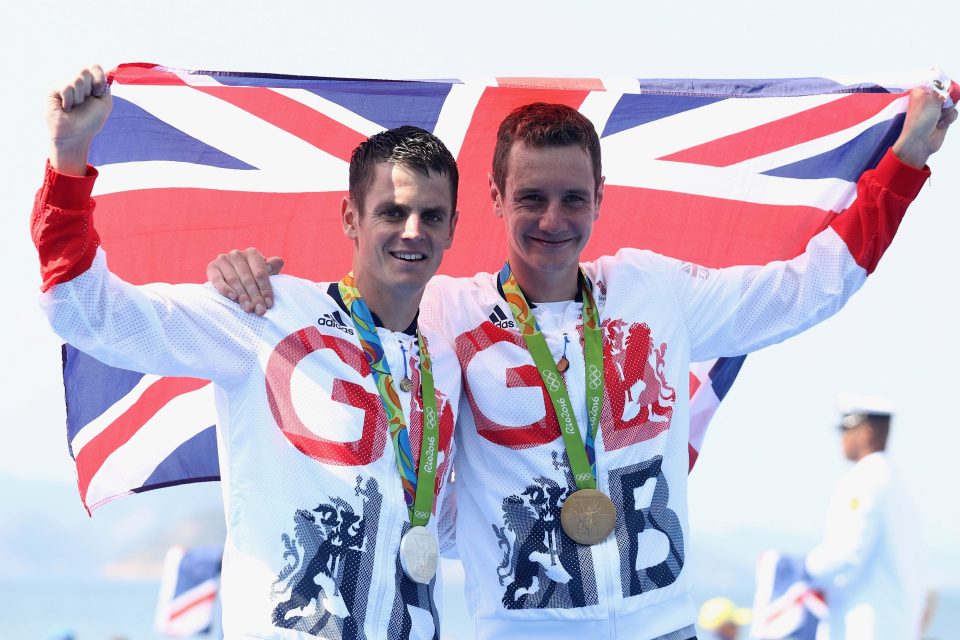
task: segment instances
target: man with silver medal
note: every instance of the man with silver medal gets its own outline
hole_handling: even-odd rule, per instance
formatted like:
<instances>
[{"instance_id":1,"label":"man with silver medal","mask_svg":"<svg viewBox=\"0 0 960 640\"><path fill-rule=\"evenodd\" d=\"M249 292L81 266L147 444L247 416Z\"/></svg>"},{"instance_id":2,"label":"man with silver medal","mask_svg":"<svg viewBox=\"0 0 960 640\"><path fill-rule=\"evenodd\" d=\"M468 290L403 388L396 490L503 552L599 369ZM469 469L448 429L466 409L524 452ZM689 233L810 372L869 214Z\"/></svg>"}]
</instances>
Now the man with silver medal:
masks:
<instances>
[{"instance_id":1,"label":"man with silver medal","mask_svg":"<svg viewBox=\"0 0 960 640\"><path fill-rule=\"evenodd\" d=\"M409 439L403 413L371 312L356 286L356 281L351 271L338 285L340 295L351 316L366 358L373 374L388 420L389 428L412 527L402 536L399 550L402 569L410 579L421 584L428 584L435 576L439 560L439 549L437 539L426 527L433 509L439 437L437 405L429 353L426 342L418 329L416 334L420 352L419 367L421 379L423 425L419 468L415 470ZM399 385L402 391L411 392L413 385L406 373ZM401 347L404 356L407 351Z\"/></svg>"},{"instance_id":2,"label":"man with silver medal","mask_svg":"<svg viewBox=\"0 0 960 640\"><path fill-rule=\"evenodd\" d=\"M207 287L193 285L131 285L110 273L95 230L92 191L98 172L86 163L91 143L111 112L113 95L103 69L95 65L79 72L66 87L50 93L47 112L51 138L50 158L32 218L45 292L41 301L54 329L77 348L133 371L211 379L218 390L218 439L230 444L219 452L228 531L223 562L225 636L265 638L302 630L322 637L381 638L385 628L392 638L439 638L439 617L432 586L438 563L437 537L428 525L453 453L452 434L461 377L456 357L442 335L417 320L422 293L452 241L456 225L458 173L455 160L440 140L420 128L406 126L380 132L356 147L349 163L349 193L339 204L343 232L353 244L352 269L338 284L283 276L276 286L281 298L266 319L240 312ZM422 423L419 459L413 454L407 422L416 429ZM387 360L403 370L403 380L395 386ZM298 573L285 566L291 554L302 564ZM277 552L280 539L287 541L288 555ZM414 624L409 610L419 608L420 623ZM379 393L384 411L379 413L372 387ZM341 320L344 310L351 316L353 327ZM388 435L397 464L389 460ZM136 325L135 338L123 332ZM424 333L439 337L430 345Z\"/></svg>"}]
</instances>

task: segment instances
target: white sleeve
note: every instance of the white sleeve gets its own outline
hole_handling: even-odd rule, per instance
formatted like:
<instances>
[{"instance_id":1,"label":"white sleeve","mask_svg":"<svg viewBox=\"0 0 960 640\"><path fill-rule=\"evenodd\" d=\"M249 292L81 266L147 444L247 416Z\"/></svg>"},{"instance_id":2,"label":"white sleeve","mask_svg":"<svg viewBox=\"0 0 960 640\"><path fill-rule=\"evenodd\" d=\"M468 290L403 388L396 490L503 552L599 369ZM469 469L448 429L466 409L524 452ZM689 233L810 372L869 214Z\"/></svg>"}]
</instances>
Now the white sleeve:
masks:
<instances>
[{"instance_id":1,"label":"white sleeve","mask_svg":"<svg viewBox=\"0 0 960 640\"><path fill-rule=\"evenodd\" d=\"M701 361L716 357L745 354L795 335L836 313L866 280L867 272L854 260L843 241L831 227L810 239L804 253L788 261L776 261L760 266L741 266L719 269L709 269L669 259L662 266L690 335L692 360Z\"/></svg>"},{"instance_id":2,"label":"white sleeve","mask_svg":"<svg viewBox=\"0 0 960 640\"><path fill-rule=\"evenodd\" d=\"M157 284L133 286L109 272L104 252L100 248L89 270L71 280L54 286L41 296L40 305L55 332L71 345L109 365L159 375L188 376L209 379L228 386L232 381L241 379L255 361L256 327L261 321L244 315L234 303L221 297L209 287L191 284Z\"/></svg>"},{"instance_id":3,"label":"white sleeve","mask_svg":"<svg viewBox=\"0 0 960 640\"><path fill-rule=\"evenodd\" d=\"M805 559L805 567L813 585L818 587L835 586L842 587L855 577L862 567L865 561L875 553L882 525L886 489L875 487L864 487L847 507L851 510L844 517L843 536L824 541L808 553Z\"/></svg>"},{"instance_id":4,"label":"white sleeve","mask_svg":"<svg viewBox=\"0 0 960 640\"><path fill-rule=\"evenodd\" d=\"M719 356L740 355L786 339L825 319L840 309L873 271L894 237L909 204L917 195L929 173L903 164L889 151L875 169L865 172L856 183L857 196L849 206L830 220L829 225L809 240L803 253L789 260L772 262L761 266L742 266L713 270L673 261L666 268L668 280L690 334L692 360L700 361Z\"/></svg>"}]
</instances>

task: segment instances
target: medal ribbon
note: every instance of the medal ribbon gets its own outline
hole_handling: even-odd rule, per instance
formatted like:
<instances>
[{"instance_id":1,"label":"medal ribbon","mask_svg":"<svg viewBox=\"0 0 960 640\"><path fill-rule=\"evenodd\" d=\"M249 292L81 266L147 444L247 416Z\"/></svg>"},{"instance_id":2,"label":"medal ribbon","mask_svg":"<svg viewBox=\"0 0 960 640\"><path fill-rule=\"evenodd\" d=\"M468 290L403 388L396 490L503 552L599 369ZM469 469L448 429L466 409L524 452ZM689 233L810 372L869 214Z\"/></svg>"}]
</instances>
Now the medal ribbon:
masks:
<instances>
[{"instance_id":1,"label":"medal ribbon","mask_svg":"<svg viewBox=\"0 0 960 640\"><path fill-rule=\"evenodd\" d=\"M586 393L589 427L585 442L581 441L579 428L564 380L559 372L531 309L510 268L509 263L505 263L499 275L499 281L507 302L520 329L523 338L537 368L555 410L568 457L578 489L596 489L596 471L595 440L602 410L604 385L602 334L597 307L592 294L592 285L581 269L579 276L579 283L583 304L584 350Z\"/></svg>"},{"instance_id":2,"label":"medal ribbon","mask_svg":"<svg viewBox=\"0 0 960 640\"><path fill-rule=\"evenodd\" d=\"M339 292L357 330L360 343L372 372L387 417L389 433L393 444L406 504L410 513L411 526L426 526L430 518L435 498L434 494L439 443L439 425L436 398L430 358L425 340L417 329L417 336L421 354L420 363L423 422L419 469L415 468L409 436L400 402L376 327L368 307L357 289L354 276L351 271L339 282Z\"/></svg>"}]
</instances>

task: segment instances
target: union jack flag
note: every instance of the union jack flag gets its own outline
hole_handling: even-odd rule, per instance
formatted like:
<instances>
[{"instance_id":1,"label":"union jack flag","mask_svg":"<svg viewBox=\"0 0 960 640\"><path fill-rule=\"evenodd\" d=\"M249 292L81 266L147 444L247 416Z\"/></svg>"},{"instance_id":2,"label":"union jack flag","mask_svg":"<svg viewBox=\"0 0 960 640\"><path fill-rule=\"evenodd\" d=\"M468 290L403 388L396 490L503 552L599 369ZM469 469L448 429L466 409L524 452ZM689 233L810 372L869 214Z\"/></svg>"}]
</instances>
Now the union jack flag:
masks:
<instances>
[{"instance_id":1,"label":"union jack flag","mask_svg":"<svg viewBox=\"0 0 960 640\"><path fill-rule=\"evenodd\" d=\"M775 551L765 551L758 558L756 572L756 588L750 637L769 640L815 640L820 621L827 618L829 611L822 594L810 586L805 577L803 557L786 555Z\"/></svg>"},{"instance_id":2,"label":"union jack flag","mask_svg":"<svg viewBox=\"0 0 960 640\"><path fill-rule=\"evenodd\" d=\"M186 637L209 633L213 628L215 606L219 587L223 550L223 546L208 546L188 547L174 546L169 549L165 558L164 569L155 620L155 628L158 633L173 637Z\"/></svg>"},{"instance_id":3,"label":"union jack flag","mask_svg":"<svg viewBox=\"0 0 960 640\"><path fill-rule=\"evenodd\" d=\"M585 255L587 259L628 246L646 248L706 267L761 263L798 256L806 242L854 199L856 177L876 164L902 127L907 88L942 78L937 71L871 78L767 80L631 80L504 78L475 81L386 81L177 70L149 64L126 64L112 71L114 111L94 144L90 161L102 170L96 186L97 226L114 272L132 283L202 281L207 261L225 249L252 246L287 259L287 272L317 280L337 280L350 260L351 244L342 239L336 212L347 187L348 160L353 147L373 133L403 124L415 124L440 136L457 158L461 171L459 239L440 271L457 276L495 269L506 245L502 226L492 221L487 184L497 125L516 106L537 101L571 104L591 119L601 135L606 183L602 217ZM89 511L121 494L218 477L211 384L204 381L156 377L109 368L67 346L63 349L69 447L76 461L81 498ZM740 367L743 357L697 366L692 373L691 467L701 446L706 425ZM947 83L956 100L960 89Z\"/></svg>"}]
</instances>

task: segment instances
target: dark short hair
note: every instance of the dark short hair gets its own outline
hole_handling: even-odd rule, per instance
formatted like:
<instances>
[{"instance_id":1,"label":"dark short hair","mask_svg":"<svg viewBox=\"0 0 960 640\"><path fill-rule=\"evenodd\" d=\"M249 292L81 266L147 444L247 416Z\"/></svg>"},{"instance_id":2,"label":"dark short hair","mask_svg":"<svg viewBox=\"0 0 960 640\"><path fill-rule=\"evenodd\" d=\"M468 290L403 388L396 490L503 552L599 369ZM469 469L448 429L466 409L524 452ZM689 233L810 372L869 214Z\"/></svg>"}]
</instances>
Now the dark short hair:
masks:
<instances>
[{"instance_id":1,"label":"dark short hair","mask_svg":"<svg viewBox=\"0 0 960 640\"><path fill-rule=\"evenodd\" d=\"M450 184L452 200L452 210L456 210L459 175L455 159L440 139L419 127L405 125L377 133L356 147L351 156L349 171L349 193L359 209L363 208L366 195L373 183L375 168L378 163L384 162L415 170L426 176L433 172L447 177Z\"/></svg>"},{"instance_id":2,"label":"dark short hair","mask_svg":"<svg viewBox=\"0 0 960 640\"><path fill-rule=\"evenodd\" d=\"M601 177L601 154L599 137L592 123L575 109L565 105L538 102L516 108L500 123L493 158L493 178L500 191L504 191L509 151L516 141L535 147L562 146L577 145L584 149L590 157L595 181L595 189L599 189Z\"/></svg>"}]
</instances>

